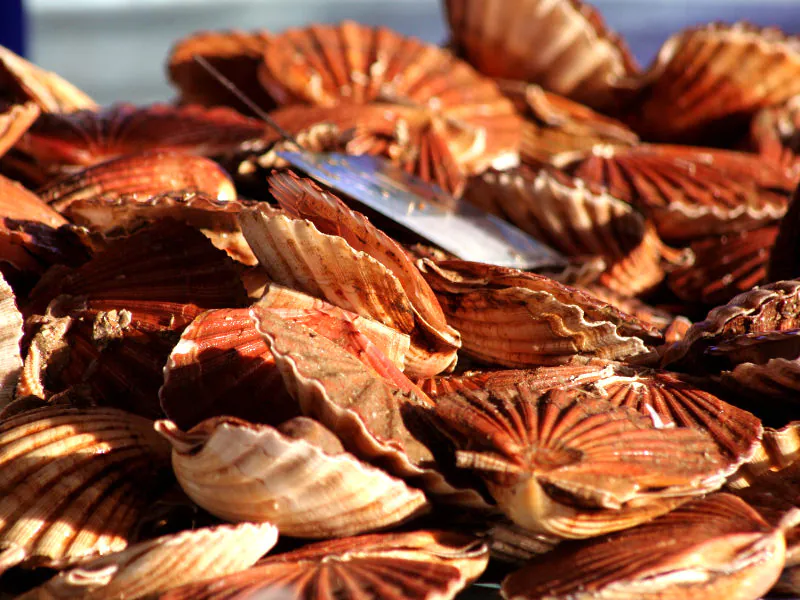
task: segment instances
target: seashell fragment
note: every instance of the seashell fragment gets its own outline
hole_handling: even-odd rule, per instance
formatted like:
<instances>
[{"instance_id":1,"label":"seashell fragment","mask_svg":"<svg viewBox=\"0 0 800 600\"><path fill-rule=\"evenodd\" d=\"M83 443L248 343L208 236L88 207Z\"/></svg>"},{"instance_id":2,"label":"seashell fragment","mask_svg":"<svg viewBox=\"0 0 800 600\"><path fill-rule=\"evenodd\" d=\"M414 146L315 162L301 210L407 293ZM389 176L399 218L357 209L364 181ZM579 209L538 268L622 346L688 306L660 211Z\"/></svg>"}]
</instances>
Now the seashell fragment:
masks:
<instances>
[{"instance_id":1,"label":"seashell fragment","mask_svg":"<svg viewBox=\"0 0 800 600\"><path fill-rule=\"evenodd\" d=\"M80 90L54 73L46 71L29 62L5 47L0 46L0 94L3 98L22 102L33 101L45 112L70 112L83 109L93 110L98 108L94 101Z\"/></svg>"},{"instance_id":2,"label":"seashell fragment","mask_svg":"<svg viewBox=\"0 0 800 600\"><path fill-rule=\"evenodd\" d=\"M23 318L16 305L16 300L13 291L0 274L0 409L4 408L13 399L16 386L22 367L22 362L20 345L23 334Z\"/></svg>"},{"instance_id":3,"label":"seashell fragment","mask_svg":"<svg viewBox=\"0 0 800 600\"><path fill-rule=\"evenodd\" d=\"M449 434L455 446L457 466L478 471L506 515L517 524L533 531L565 538L582 538L630 527L668 511L684 498L703 494L718 488L724 483L726 464L710 437L692 429L655 427L650 420L627 407L615 407L603 399L575 391L554 390L544 395L534 388L522 383L502 390L463 392L438 397L433 410L436 420Z\"/></svg>"},{"instance_id":4,"label":"seashell fragment","mask_svg":"<svg viewBox=\"0 0 800 600\"><path fill-rule=\"evenodd\" d=\"M435 292L450 324L460 332L465 353L479 360L510 367L521 367L564 363L576 354L612 359L644 355L649 352L644 340L659 334L634 318L578 290L543 276L502 267L464 261L452 260L436 263L425 259L420 263L423 274Z\"/></svg>"},{"instance_id":5,"label":"seashell fragment","mask_svg":"<svg viewBox=\"0 0 800 600\"><path fill-rule=\"evenodd\" d=\"M679 507L668 514L630 530L610 534L599 539L563 545L505 579L502 585L503 597L512 600L535 598L587 600L598 598L617 600L632 598L667 600L716 597L743 600L762 597L780 576L785 554L784 531L797 522L798 513L794 513L777 527L770 526L751 508L738 498L727 494L717 494Z\"/></svg>"},{"instance_id":6,"label":"seashell fragment","mask_svg":"<svg viewBox=\"0 0 800 600\"><path fill-rule=\"evenodd\" d=\"M54 228L69 223L64 217L50 207L35 194L17 182L0 175L0 216L6 229L8 227L7 222L8 218L15 221L29 221L42 224Z\"/></svg>"},{"instance_id":7,"label":"seashell fragment","mask_svg":"<svg viewBox=\"0 0 800 600\"><path fill-rule=\"evenodd\" d=\"M0 571L21 563L56 567L93 556L122 550L127 546L136 525L164 484L163 476L168 468L169 446L153 432L151 422L125 412L108 408L79 409L55 406L23 412L0 422L0 448L2 452L2 475L0 485Z\"/></svg>"},{"instance_id":8,"label":"seashell fragment","mask_svg":"<svg viewBox=\"0 0 800 600\"><path fill-rule=\"evenodd\" d=\"M44 584L21 596L20 600L54 600L79 597L88 600L100 600L120 597L131 598L148 597L172 588L241 571L250 567L276 544L278 529L270 523L244 523L236 526L223 525L186 531L138 543L122 551L86 562L61 573Z\"/></svg>"},{"instance_id":9,"label":"seashell fragment","mask_svg":"<svg viewBox=\"0 0 800 600\"><path fill-rule=\"evenodd\" d=\"M794 96L782 105L766 107L760 110L753 118L750 126L749 147L767 161L789 168L794 173L800 173L800 137L797 132L800 125L800 96Z\"/></svg>"},{"instance_id":10,"label":"seashell fragment","mask_svg":"<svg viewBox=\"0 0 800 600\"><path fill-rule=\"evenodd\" d=\"M468 584L480 576L488 563L488 551L485 545L468 536L442 531L415 531L406 533L374 534L316 543L292 552L267 558L250 569L218 579L177 588L162 596L163 600L219 600L236 596L266 597L283 596L305 600L336 597L345 600L391 598L406 598L418 600L451 599Z\"/></svg>"},{"instance_id":11,"label":"seashell fragment","mask_svg":"<svg viewBox=\"0 0 800 600\"><path fill-rule=\"evenodd\" d=\"M598 109L614 108L615 102L612 84L621 77L634 74L637 68L627 47L617 35L607 29L600 14L591 6L578 0L560 0L548 2L541 0L513 0L499 4L490 0L445 0L446 14L454 46L477 70L489 76L535 83L548 90Z\"/></svg>"},{"instance_id":12,"label":"seashell fragment","mask_svg":"<svg viewBox=\"0 0 800 600\"><path fill-rule=\"evenodd\" d=\"M189 497L212 514L230 521L267 521L275 524L282 533L289 536L319 538L348 536L389 527L413 518L429 508L424 494L380 470L363 463L343 449L334 435L315 421L299 418L288 421L277 429L227 417L221 417L203 422L185 434L170 421L159 421L155 428L173 445L173 466L177 479ZM283 434L296 424L303 433L299 437ZM319 438L332 438L324 447L314 442Z\"/></svg>"},{"instance_id":13,"label":"seashell fragment","mask_svg":"<svg viewBox=\"0 0 800 600\"><path fill-rule=\"evenodd\" d=\"M215 162L202 157L180 154L154 153L130 155L114 159L89 167L78 173L55 181L39 191L41 198L60 212L64 212L72 202L99 197L113 198L130 194L155 195L166 192L199 192L221 201L237 199L233 183L227 175Z\"/></svg>"},{"instance_id":14,"label":"seashell fragment","mask_svg":"<svg viewBox=\"0 0 800 600\"><path fill-rule=\"evenodd\" d=\"M0 157L6 154L7 151L12 148L23 135L37 119L39 117L41 110L38 105L33 102L26 102L22 104L12 104L2 109L2 103L0 103Z\"/></svg>"},{"instance_id":15,"label":"seashell fragment","mask_svg":"<svg viewBox=\"0 0 800 600\"><path fill-rule=\"evenodd\" d=\"M647 138L659 141L703 142L721 134L730 138L746 128L750 119L760 108L783 103L800 92L800 46L796 38L785 35L776 28L758 28L746 23L727 24L713 23L676 33L664 44L649 71L622 84L637 96L628 119L636 131Z\"/></svg>"},{"instance_id":16,"label":"seashell fragment","mask_svg":"<svg viewBox=\"0 0 800 600\"><path fill-rule=\"evenodd\" d=\"M567 156L559 164L567 173L588 183L603 186L614 197L631 203L653 220L660 237L668 242L757 228L778 219L786 212L789 196L796 182L778 168L754 156L703 149L652 145L642 145L630 148L595 147L591 152Z\"/></svg>"}]
</instances>

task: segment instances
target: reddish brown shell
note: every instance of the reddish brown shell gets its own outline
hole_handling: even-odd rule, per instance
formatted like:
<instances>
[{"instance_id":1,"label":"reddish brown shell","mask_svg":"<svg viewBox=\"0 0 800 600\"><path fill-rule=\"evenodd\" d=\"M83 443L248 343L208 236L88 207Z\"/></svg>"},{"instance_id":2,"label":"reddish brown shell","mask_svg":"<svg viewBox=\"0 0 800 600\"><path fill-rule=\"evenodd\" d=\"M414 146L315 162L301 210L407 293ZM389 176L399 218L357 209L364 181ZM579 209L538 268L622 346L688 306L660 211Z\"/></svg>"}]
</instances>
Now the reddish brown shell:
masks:
<instances>
[{"instance_id":1,"label":"reddish brown shell","mask_svg":"<svg viewBox=\"0 0 800 600\"><path fill-rule=\"evenodd\" d=\"M668 247L660 240L651 222L629 204L613 197L603 190L548 168L536 170L524 166L506 171L489 170L471 183L464 197L471 202L499 214L543 242L569 256L576 257L590 255L603 257L608 267L600 276L598 282L615 292L629 296L648 291L658 285L664 276L663 266L691 263L691 255Z\"/></svg>"},{"instance_id":2,"label":"reddish brown shell","mask_svg":"<svg viewBox=\"0 0 800 600\"><path fill-rule=\"evenodd\" d=\"M414 531L406 533L377 534L320 542L295 551L267 558L251 569L219 579L178 588L161 596L165 600L219 600L236 596L267 597L284 595L301 600L322 600L335 597L345 599L376 598L422 600L450 600L469 583L479 577L488 563L488 549L473 538L454 533L438 531Z\"/></svg>"},{"instance_id":3,"label":"reddish brown shell","mask_svg":"<svg viewBox=\"0 0 800 600\"><path fill-rule=\"evenodd\" d=\"M0 157L6 154L7 151L14 146L23 135L39 117L41 110L38 105L33 102L26 102L22 104L12 104L4 108L0 108L0 143Z\"/></svg>"},{"instance_id":4,"label":"reddish brown shell","mask_svg":"<svg viewBox=\"0 0 800 600\"><path fill-rule=\"evenodd\" d=\"M793 195L786 213L780 222L778 232L771 253L767 271L767 281L774 281L794 279L800 277L800 218L800 185Z\"/></svg>"},{"instance_id":5,"label":"reddish brown shell","mask_svg":"<svg viewBox=\"0 0 800 600\"><path fill-rule=\"evenodd\" d=\"M0 490L4 499L0 530L0 572L19 563L58 566L96 555L122 550L133 537L138 520L143 516L163 486L169 458L168 445L153 432L152 422L118 410L104 408L78 409L57 406L27 411L4 420L0 425L0 446L3 464Z\"/></svg>"},{"instance_id":6,"label":"reddish brown shell","mask_svg":"<svg viewBox=\"0 0 800 600\"><path fill-rule=\"evenodd\" d=\"M642 145L631 148L597 148L580 156L566 157L561 166L570 174L587 182L605 187L612 196L633 204L653 219L659 235L667 241L688 239L755 228L781 217L786 211L789 196L796 183L785 173L754 156L694 148Z\"/></svg>"},{"instance_id":7,"label":"reddish brown shell","mask_svg":"<svg viewBox=\"0 0 800 600\"><path fill-rule=\"evenodd\" d=\"M546 277L513 269L463 261L451 260L437 263L424 259L421 263L424 275L436 293L450 324L461 332L464 353L486 362L511 367L522 367L564 363L576 354L606 358L618 358L644 355L649 352L644 340L657 338L659 334L632 316L627 315L575 288L566 286Z\"/></svg>"},{"instance_id":8,"label":"reddish brown shell","mask_svg":"<svg viewBox=\"0 0 800 600\"><path fill-rule=\"evenodd\" d=\"M677 316L666 310L649 304L635 297L631 297L615 291L597 283L591 283L583 285L575 286L592 296L611 305L620 311L633 316L652 328L666 333L670 328L675 326L676 322L685 317Z\"/></svg>"},{"instance_id":9,"label":"reddish brown shell","mask_svg":"<svg viewBox=\"0 0 800 600\"><path fill-rule=\"evenodd\" d=\"M763 107L782 103L800 92L800 42L774 28L761 29L745 23L728 24L713 23L683 31L671 37L662 47L656 60L647 73L624 83L636 96L629 120L637 132L650 139L661 141L702 142L711 145L719 139L730 139L746 128L752 115Z\"/></svg>"},{"instance_id":10,"label":"reddish brown shell","mask_svg":"<svg viewBox=\"0 0 800 600\"><path fill-rule=\"evenodd\" d=\"M612 84L618 79L636 72L636 65L626 45L617 35L607 29L598 11L579 0L561 0L554 2L539 0L507 0L500 4L487 0L446 0L445 4L453 45L475 68L489 76L535 83L548 90L600 109L609 109L615 105Z\"/></svg>"},{"instance_id":11,"label":"reddish brown shell","mask_svg":"<svg viewBox=\"0 0 800 600\"><path fill-rule=\"evenodd\" d=\"M171 49L167 67L170 80L179 90L182 103L210 106L224 105L231 106L248 115L250 110L193 59L195 55L201 56L226 77L249 98L263 109L268 110L274 106L274 102L257 80L258 67L262 60L267 41L272 37L265 30L249 31L232 30L228 31L199 31L177 41Z\"/></svg>"},{"instance_id":12,"label":"reddish brown shell","mask_svg":"<svg viewBox=\"0 0 800 600\"><path fill-rule=\"evenodd\" d=\"M694 264L676 268L668 276L668 283L671 290L684 301L714 305L722 303L767 281L767 267L773 245L778 234L778 226L772 225L764 228L741 232L733 232L720 236L713 236L692 241L690 247L695 257Z\"/></svg>"},{"instance_id":13,"label":"reddish brown shell","mask_svg":"<svg viewBox=\"0 0 800 600\"><path fill-rule=\"evenodd\" d=\"M94 101L80 90L54 73L46 71L29 62L5 47L0 46L0 95L2 99L20 102L34 101L45 112L71 112L83 109L94 110L98 108Z\"/></svg>"},{"instance_id":14,"label":"reddish brown shell","mask_svg":"<svg viewBox=\"0 0 800 600\"><path fill-rule=\"evenodd\" d=\"M773 106L761 109L753 118L750 126L749 147L766 160L790 169L794 173L800 173L800 135L797 131L800 127L800 96L794 96L785 103L777 106Z\"/></svg>"},{"instance_id":15,"label":"reddish brown shell","mask_svg":"<svg viewBox=\"0 0 800 600\"><path fill-rule=\"evenodd\" d=\"M198 192L221 201L236 199L236 190L230 178L218 164L203 157L172 153L145 153L128 155L91 166L75 174L58 179L38 191L41 198L59 212L64 212L72 202L98 197L113 198L133 194L148 196L169 192Z\"/></svg>"},{"instance_id":16,"label":"reddish brown shell","mask_svg":"<svg viewBox=\"0 0 800 600\"><path fill-rule=\"evenodd\" d=\"M5 222L9 219L17 221L31 221L55 228L68 223L64 217L50 207L35 194L17 182L0 175L0 218Z\"/></svg>"},{"instance_id":17,"label":"reddish brown shell","mask_svg":"<svg viewBox=\"0 0 800 600\"><path fill-rule=\"evenodd\" d=\"M537 388L521 383L515 386L487 391L463 392L437 397L433 411L437 422L449 433L456 448L457 465L478 471L502 510L517 524L532 530L565 538L584 538L628 527L670 510L676 498L704 494L721 486L724 481L725 462L709 437L691 429L667 429L654 427L650 419L627 407L615 407L603 399L576 391L554 390L543 396Z\"/></svg>"},{"instance_id":18,"label":"reddish brown shell","mask_svg":"<svg viewBox=\"0 0 800 600\"><path fill-rule=\"evenodd\" d=\"M503 598L518 600L538 598L587 600L595 598L614 600L637 598L652 600L700 600L704 598L728 598L740 600L762 597L777 580L784 562L785 548L783 530L790 525L784 522L777 528L770 527L755 511L738 498L727 494L718 494L681 506L670 513L630 530L611 534L599 539L561 546L505 579L502 586Z\"/></svg>"}]
</instances>

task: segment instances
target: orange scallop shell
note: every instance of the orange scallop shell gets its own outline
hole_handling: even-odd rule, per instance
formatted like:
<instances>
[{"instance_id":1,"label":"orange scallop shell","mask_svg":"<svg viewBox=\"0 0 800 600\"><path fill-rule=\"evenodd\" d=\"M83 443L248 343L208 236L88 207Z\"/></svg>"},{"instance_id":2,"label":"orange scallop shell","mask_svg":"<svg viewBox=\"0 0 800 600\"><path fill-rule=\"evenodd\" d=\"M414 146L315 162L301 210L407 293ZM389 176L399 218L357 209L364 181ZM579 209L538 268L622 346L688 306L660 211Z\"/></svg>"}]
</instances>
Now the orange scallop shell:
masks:
<instances>
[{"instance_id":1,"label":"orange scallop shell","mask_svg":"<svg viewBox=\"0 0 800 600\"><path fill-rule=\"evenodd\" d=\"M37 119L39 117L41 110L38 105L32 102L26 102L22 104L12 104L2 109L2 103L0 103L0 157L6 154L7 151L12 148Z\"/></svg>"}]
</instances>

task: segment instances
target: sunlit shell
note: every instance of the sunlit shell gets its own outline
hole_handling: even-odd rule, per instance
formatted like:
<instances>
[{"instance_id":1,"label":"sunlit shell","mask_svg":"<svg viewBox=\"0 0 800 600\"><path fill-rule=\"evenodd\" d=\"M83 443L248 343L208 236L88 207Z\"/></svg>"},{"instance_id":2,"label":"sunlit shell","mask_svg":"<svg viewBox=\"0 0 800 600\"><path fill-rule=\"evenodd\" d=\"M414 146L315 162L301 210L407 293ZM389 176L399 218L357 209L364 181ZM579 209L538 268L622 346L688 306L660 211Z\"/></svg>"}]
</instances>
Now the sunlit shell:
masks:
<instances>
[{"instance_id":1,"label":"sunlit shell","mask_svg":"<svg viewBox=\"0 0 800 600\"><path fill-rule=\"evenodd\" d=\"M95 555L118 551L126 547L137 523L163 484L161 475L168 466L169 446L153 432L151 422L118 410L102 408L84 409L53 407L24 412L0 422L0 444L3 466L0 482L0 572L19 563L57 565Z\"/></svg>"},{"instance_id":2,"label":"sunlit shell","mask_svg":"<svg viewBox=\"0 0 800 600\"><path fill-rule=\"evenodd\" d=\"M156 393L161 381L161 371L172 346L170 331L175 335L203 311L211 308L244 306L246 296L233 262L196 230L183 224L165 220L141 230L132 236L118 240L79 269L55 272L46 285L40 285L32 296L28 311L49 316L44 322L59 325L53 330L43 329L35 336L26 360L26 376L36 379L48 375L50 385L91 384L95 400L125 404L126 408L155 416L159 414ZM36 383L29 383L35 394Z\"/></svg>"},{"instance_id":3,"label":"sunlit shell","mask_svg":"<svg viewBox=\"0 0 800 600\"><path fill-rule=\"evenodd\" d=\"M23 333L23 319L16 305L16 300L13 291L6 281L0 275L0 408L4 407L12 400L22 366L20 344Z\"/></svg>"},{"instance_id":4,"label":"sunlit shell","mask_svg":"<svg viewBox=\"0 0 800 600\"><path fill-rule=\"evenodd\" d=\"M8 219L19 221L32 221L54 228L67 224L67 220L49 206L35 194L15 181L0 175L0 218L4 222Z\"/></svg>"},{"instance_id":5,"label":"sunlit shell","mask_svg":"<svg viewBox=\"0 0 800 600\"><path fill-rule=\"evenodd\" d=\"M168 192L154 195L131 194L119 195L102 195L71 201L62 211L74 223L88 227L109 237L129 234L144 225L165 218L170 218L187 223L202 231L216 247L227 252L231 257L249 266L259 264L239 229L237 214L252 205L253 201L227 199L221 200L200 192Z\"/></svg>"},{"instance_id":6,"label":"sunlit shell","mask_svg":"<svg viewBox=\"0 0 800 600\"><path fill-rule=\"evenodd\" d=\"M237 596L295 598L299 600L325 600L331 598L346 600L364 600L374 598L401 598L411 600L449 600L482 573L488 563L488 551L485 545L470 537L454 533L437 531L415 531L407 533L375 534L316 543L292 552L267 558L251 569L222 578L178 588L163 595L162 600L220 600Z\"/></svg>"},{"instance_id":7,"label":"sunlit shell","mask_svg":"<svg viewBox=\"0 0 800 600\"><path fill-rule=\"evenodd\" d=\"M633 598L667 600L718 598L745 600L762 597L777 580L784 563L785 547L783 532L791 523L783 523L777 528L771 527L751 508L734 496L718 494L681 506L670 513L630 530L611 534L599 539L563 545L506 578L502 586L503 597L512 600L540 598L582 600L597 599L620 600Z\"/></svg>"},{"instance_id":8,"label":"sunlit shell","mask_svg":"<svg viewBox=\"0 0 800 600\"><path fill-rule=\"evenodd\" d=\"M239 217L242 230L253 251L272 280L281 285L297 289L314 296L320 297L335 305L360 315L377 321L411 337L411 347L406 358L406 372L411 376L430 376L452 367L455 363L459 340L457 334L446 325L441 329L435 328L418 317L425 308L412 305L411 294L417 290L407 290L390 268L365 252L352 248L343 237L321 233L310 221L292 218L263 206L256 210L242 212ZM395 261L409 262L400 247ZM343 225L350 231L350 224L344 220Z\"/></svg>"},{"instance_id":9,"label":"sunlit shell","mask_svg":"<svg viewBox=\"0 0 800 600\"><path fill-rule=\"evenodd\" d=\"M796 184L790 177L772 165L752 155L723 154L698 148L641 145L631 148L596 147L590 152L575 156L568 156L559 166L575 177L607 188L608 193L637 207L653 220L659 235L667 241L688 239L755 228L781 217L786 211L789 194Z\"/></svg>"},{"instance_id":10,"label":"sunlit shell","mask_svg":"<svg viewBox=\"0 0 800 600\"><path fill-rule=\"evenodd\" d=\"M769 472L780 471L797 463L800 458L800 421L794 421L780 429L765 427L761 443L755 454L748 463L742 466L737 473L728 480L727 486L731 489L737 490L748 487L755 481Z\"/></svg>"},{"instance_id":11,"label":"sunlit shell","mask_svg":"<svg viewBox=\"0 0 800 600\"><path fill-rule=\"evenodd\" d=\"M800 96L795 96L784 104L765 108L761 110L754 116L750 126L750 133L749 146L762 157L767 160L789 168L794 172L800 172L800 158L798 154L800 150L800 137L798 133L800 126Z\"/></svg>"},{"instance_id":12,"label":"sunlit shell","mask_svg":"<svg viewBox=\"0 0 800 600\"><path fill-rule=\"evenodd\" d=\"M574 288L560 284L546 277L513 269L463 261L444 261L436 264L426 259L421 263L427 280L435 291L450 324L461 333L464 352L485 362L512 367L521 367L563 363L576 354L613 359L648 354L648 348L642 338L650 339L658 334L636 319Z\"/></svg>"},{"instance_id":13,"label":"sunlit shell","mask_svg":"<svg viewBox=\"0 0 800 600\"><path fill-rule=\"evenodd\" d=\"M766 282L767 264L779 229L775 225L743 232L733 232L720 236L713 236L693 241L690 246L695 258L694 265L675 268L668 276L669 288L681 299L688 302L696 302L713 305L726 302L736 295L749 290Z\"/></svg>"},{"instance_id":14,"label":"sunlit shell","mask_svg":"<svg viewBox=\"0 0 800 600\"><path fill-rule=\"evenodd\" d=\"M41 110L38 105L32 102L27 102L23 104L12 104L2 109L0 102L0 158L11 148L15 145L19 139L37 119L40 114Z\"/></svg>"},{"instance_id":15,"label":"sunlit shell","mask_svg":"<svg viewBox=\"0 0 800 600\"><path fill-rule=\"evenodd\" d=\"M22 102L33 101L45 112L71 112L76 110L87 109L93 110L98 108L94 101L80 90L54 73L46 71L29 62L5 47L0 46L0 96Z\"/></svg>"},{"instance_id":16,"label":"sunlit shell","mask_svg":"<svg viewBox=\"0 0 800 600\"><path fill-rule=\"evenodd\" d=\"M753 114L763 107L782 103L800 92L800 45L797 40L774 28L761 29L745 23L731 24L713 23L676 33L663 45L656 60L647 73L626 83L636 94L630 121L637 132L653 140L694 142L714 140L715 134L730 137L745 130Z\"/></svg>"},{"instance_id":17,"label":"sunlit shell","mask_svg":"<svg viewBox=\"0 0 800 600\"><path fill-rule=\"evenodd\" d=\"M60 574L20 597L27 600L54 600L80 597L86 600L100 600L118 597L133 598L146 597L179 586L238 572L251 566L275 545L278 535L277 527L268 523L244 523L236 526L223 525L186 531L138 543L120 552L91 560Z\"/></svg>"},{"instance_id":18,"label":"sunlit shell","mask_svg":"<svg viewBox=\"0 0 800 600\"><path fill-rule=\"evenodd\" d=\"M201 314L186 329L171 354L164 370L164 384L159 392L162 407L166 415L185 430L205 419L223 414L275 425L299 414L297 404L288 395L267 344L256 330L247 309L218 309ZM403 381L410 390L413 385L395 368L392 373L392 362L402 367L409 339L391 329L305 295L272 285L258 304L282 318L306 325L339 345L395 382Z\"/></svg>"},{"instance_id":19,"label":"sunlit shell","mask_svg":"<svg viewBox=\"0 0 800 600\"><path fill-rule=\"evenodd\" d=\"M267 342L284 379L284 383L299 404L303 415L314 418L333 431L341 440L347 450L360 458L381 466L391 473L444 500L480 507L485 505L475 491L455 488L434 467L434 454L425 442L431 433L422 421L421 411L433 404L428 397L402 388L380 376L372 369L330 341L301 325L288 322L255 305L250 311L257 328Z\"/></svg>"},{"instance_id":20,"label":"sunlit shell","mask_svg":"<svg viewBox=\"0 0 800 600\"><path fill-rule=\"evenodd\" d=\"M745 333L755 334L800 328L800 281L791 280L778 282L748 291L734 297L726 304L713 309L708 314L705 320L695 323L688 331L681 341L668 347L662 359L662 367L676 363L697 369L702 367L703 356L707 348Z\"/></svg>"},{"instance_id":21,"label":"sunlit shell","mask_svg":"<svg viewBox=\"0 0 800 600\"><path fill-rule=\"evenodd\" d=\"M456 448L457 465L479 472L500 507L517 524L532 530L565 538L583 538L629 527L667 511L684 497L704 494L724 484L725 462L709 437L692 429L655 427L650 419L627 407L615 407L603 399L576 391L554 390L543 396L538 389L521 384L501 390L456 393L436 398L434 410L437 422L449 432Z\"/></svg>"},{"instance_id":22,"label":"sunlit shell","mask_svg":"<svg viewBox=\"0 0 800 600\"><path fill-rule=\"evenodd\" d=\"M197 504L215 515L230 521L268 521L275 524L283 534L298 537L324 538L348 536L389 527L410 519L425 511L427 504L424 494L381 470L363 463L342 448L332 433L314 421L306 421L311 431L297 437L284 434L292 420L277 429L267 425L258 425L228 417L205 421L184 434L170 421L159 421L156 429L169 440L173 447L173 468L181 486ZM338 447L316 445L314 437L329 436Z\"/></svg>"},{"instance_id":23,"label":"sunlit shell","mask_svg":"<svg viewBox=\"0 0 800 600\"><path fill-rule=\"evenodd\" d=\"M410 107L435 116L439 125L452 129L438 131L456 155L464 132L473 132L471 145L479 144L473 156L474 169L513 164L517 161L521 121L511 102L502 95L493 81L478 74L468 65L445 50L384 28L374 28L346 21L338 25L313 25L303 29L289 29L268 41L264 51L264 61L259 70L259 80L280 105L302 103L323 106L380 103L390 107Z\"/></svg>"},{"instance_id":24,"label":"sunlit shell","mask_svg":"<svg viewBox=\"0 0 800 600\"><path fill-rule=\"evenodd\" d=\"M236 199L236 190L228 175L214 162L203 157L181 154L154 153L150 154L134 154L110 160L87 168L75 174L58 179L38 191L42 199L61 213L73 202L99 196L112 198L130 194L154 195L166 192L200 192L220 201Z\"/></svg>"},{"instance_id":25,"label":"sunlit shell","mask_svg":"<svg viewBox=\"0 0 800 600\"><path fill-rule=\"evenodd\" d=\"M535 83L548 90L600 109L611 108L615 105L611 83L636 71L632 56L622 40L607 29L600 14L592 7L578 0L560 0L548 2L541 0L509 0L499 3L488 0L446 0L445 4L453 45L477 70L490 76Z\"/></svg>"},{"instance_id":26,"label":"sunlit shell","mask_svg":"<svg viewBox=\"0 0 800 600\"><path fill-rule=\"evenodd\" d=\"M649 326L665 333L677 320L682 318L658 307L649 304L635 297L631 297L615 291L595 282L590 284L577 286L588 294L613 306L622 312L633 316Z\"/></svg>"},{"instance_id":27,"label":"sunlit shell","mask_svg":"<svg viewBox=\"0 0 800 600\"><path fill-rule=\"evenodd\" d=\"M218 70L249 98L263 109L271 108L275 104L257 80L258 67L263 58L264 50L271 34L262 30L249 32L234 30L230 31L202 31L194 33L176 42L171 49L168 61L168 73L171 81L180 90L180 98L183 103L211 106L224 105L231 106L248 115L251 110L243 104L229 91L193 59L198 54Z\"/></svg>"},{"instance_id":28,"label":"sunlit shell","mask_svg":"<svg viewBox=\"0 0 800 600\"><path fill-rule=\"evenodd\" d=\"M258 144L262 138L274 138L278 135L271 132L263 122L249 118L227 108L208 109L197 106L176 107L162 104L139 107L128 104L117 104L99 111L87 110L66 114L43 114L15 146L14 153L3 163L23 172L27 178L42 184L57 176L74 173L80 169L124 155L151 151L167 151L209 156L218 156L237 151L249 144Z\"/></svg>"},{"instance_id":29,"label":"sunlit shell","mask_svg":"<svg viewBox=\"0 0 800 600\"><path fill-rule=\"evenodd\" d=\"M506 171L488 171L470 185L465 197L476 204L491 208L525 231L568 256L597 255L604 259L609 268L599 277L599 283L617 292L630 296L650 290L664 278L662 264L690 262L691 257L663 244L656 233L653 224L627 203L613 197L602 189L585 185L582 180L571 178L551 169L534 170L524 166Z\"/></svg>"}]
</instances>

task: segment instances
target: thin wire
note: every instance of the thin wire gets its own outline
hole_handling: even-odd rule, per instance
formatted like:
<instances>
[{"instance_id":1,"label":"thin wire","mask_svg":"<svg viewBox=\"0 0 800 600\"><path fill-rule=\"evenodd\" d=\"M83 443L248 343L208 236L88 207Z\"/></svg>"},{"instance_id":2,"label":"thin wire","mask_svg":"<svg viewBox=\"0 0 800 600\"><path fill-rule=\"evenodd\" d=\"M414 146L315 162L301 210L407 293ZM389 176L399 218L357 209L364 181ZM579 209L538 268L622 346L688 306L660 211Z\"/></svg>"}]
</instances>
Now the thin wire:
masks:
<instances>
[{"instance_id":1,"label":"thin wire","mask_svg":"<svg viewBox=\"0 0 800 600\"><path fill-rule=\"evenodd\" d=\"M299 145L293 136L282 127L233 83L214 67L203 57L197 54L193 54L193 60L197 63L232 93L252 111L256 116L264 121L286 140L294 144L299 147Z\"/></svg>"}]
</instances>

